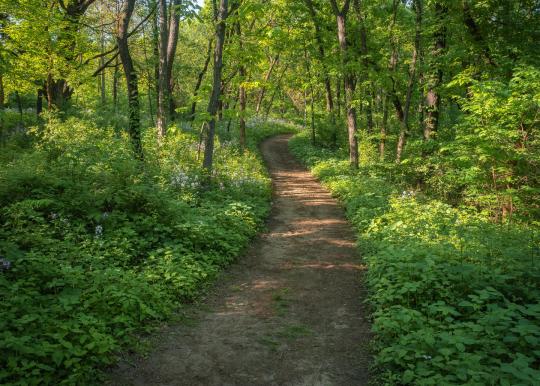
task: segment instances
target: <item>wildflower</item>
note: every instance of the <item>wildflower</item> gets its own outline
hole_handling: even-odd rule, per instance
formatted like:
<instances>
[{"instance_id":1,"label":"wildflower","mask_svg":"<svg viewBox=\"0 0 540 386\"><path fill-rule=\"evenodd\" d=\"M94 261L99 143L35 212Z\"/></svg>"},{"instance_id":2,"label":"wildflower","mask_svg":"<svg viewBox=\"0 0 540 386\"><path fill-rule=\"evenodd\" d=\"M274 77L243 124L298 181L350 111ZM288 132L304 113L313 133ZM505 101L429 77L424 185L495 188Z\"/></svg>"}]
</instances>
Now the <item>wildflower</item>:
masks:
<instances>
[{"instance_id":1,"label":"wildflower","mask_svg":"<svg viewBox=\"0 0 540 386\"><path fill-rule=\"evenodd\" d=\"M422 358L426 360L431 360L432 358L431 356L427 355L422 355Z\"/></svg>"},{"instance_id":2,"label":"wildflower","mask_svg":"<svg viewBox=\"0 0 540 386\"><path fill-rule=\"evenodd\" d=\"M3 257L0 256L0 272L9 270L11 267L11 262Z\"/></svg>"},{"instance_id":3,"label":"wildflower","mask_svg":"<svg viewBox=\"0 0 540 386\"><path fill-rule=\"evenodd\" d=\"M191 176L181 170L177 170L171 178L171 184L174 188L183 189L196 189L201 185L197 177L198 176Z\"/></svg>"},{"instance_id":4,"label":"wildflower","mask_svg":"<svg viewBox=\"0 0 540 386\"><path fill-rule=\"evenodd\" d=\"M401 198L407 199L405 198L411 198L415 197L415 192L411 190L412 191L403 191L401 195Z\"/></svg>"},{"instance_id":5,"label":"wildflower","mask_svg":"<svg viewBox=\"0 0 540 386\"><path fill-rule=\"evenodd\" d=\"M95 228L95 236L96 238L100 238L102 236L103 232L103 227L101 225L97 225Z\"/></svg>"}]
</instances>

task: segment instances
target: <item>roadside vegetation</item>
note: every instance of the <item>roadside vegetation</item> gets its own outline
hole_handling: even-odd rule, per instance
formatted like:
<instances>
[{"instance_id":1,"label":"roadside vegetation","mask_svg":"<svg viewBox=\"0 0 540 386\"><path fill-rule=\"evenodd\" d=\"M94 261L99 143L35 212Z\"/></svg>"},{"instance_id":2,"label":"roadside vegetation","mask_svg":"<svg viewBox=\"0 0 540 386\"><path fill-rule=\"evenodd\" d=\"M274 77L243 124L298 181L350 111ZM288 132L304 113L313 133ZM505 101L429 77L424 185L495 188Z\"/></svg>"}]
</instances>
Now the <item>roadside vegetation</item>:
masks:
<instances>
[{"instance_id":1,"label":"roadside vegetation","mask_svg":"<svg viewBox=\"0 0 540 386\"><path fill-rule=\"evenodd\" d=\"M84 384L96 378L100 368L115 361L115 353L133 347L135 334L150 330L186 302L191 302L225 265L233 261L261 227L271 199L270 183L256 146L266 136L306 129L291 142L291 149L343 202L358 233L359 247L369 266L368 283L374 323L374 350L379 381L388 385L536 385L540 376L539 250L540 246L540 8L536 0L205 0L0 0L0 377L0 384Z\"/></svg>"},{"instance_id":2,"label":"roadside vegetation","mask_svg":"<svg viewBox=\"0 0 540 386\"><path fill-rule=\"evenodd\" d=\"M345 153L336 157L336 152L311 145L307 133L302 133L290 141L290 148L346 207L347 215L358 233L358 246L368 267L369 303L372 307L376 374L383 384L446 385L476 384L533 385L539 378L538 359L540 351L540 232L537 227L524 224L497 224L488 216L470 208L452 206L417 189L414 180L408 178L415 171L406 165L390 173L386 164L367 164L354 171L349 168Z\"/></svg>"}]
</instances>

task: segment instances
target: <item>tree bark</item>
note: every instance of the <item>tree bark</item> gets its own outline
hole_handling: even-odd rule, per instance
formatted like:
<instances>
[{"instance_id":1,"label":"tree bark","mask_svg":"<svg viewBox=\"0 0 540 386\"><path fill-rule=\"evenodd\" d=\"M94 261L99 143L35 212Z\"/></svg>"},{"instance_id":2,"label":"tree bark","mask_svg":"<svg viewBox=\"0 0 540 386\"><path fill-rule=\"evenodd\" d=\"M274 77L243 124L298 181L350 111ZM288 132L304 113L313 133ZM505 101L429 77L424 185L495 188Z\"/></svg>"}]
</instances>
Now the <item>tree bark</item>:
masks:
<instances>
[{"instance_id":1,"label":"tree bark","mask_svg":"<svg viewBox=\"0 0 540 386\"><path fill-rule=\"evenodd\" d=\"M175 56L178 40L179 30L180 10L181 0L174 0L171 9L169 23L169 31L167 51L167 72L166 76L167 80L167 94L169 101L169 116L174 120L176 113L176 107L173 95L174 87L173 68Z\"/></svg>"},{"instance_id":2,"label":"tree bark","mask_svg":"<svg viewBox=\"0 0 540 386\"><path fill-rule=\"evenodd\" d=\"M128 42L128 32L130 20L135 6L135 0L125 0L119 16L119 24L116 39L127 85L128 97L129 118L128 131L134 150L135 154L138 159L143 159L143 153L140 130L140 112L138 88L138 79L137 75L130 52Z\"/></svg>"},{"instance_id":3,"label":"tree bark","mask_svg":"<svg viewBox=\"0 0 540 386\"><path fill-rule=\"evenodd\" d=\"M385 157L385 146L387 133L388 113L389 108L388 110L389 99L387 95L385 95L383 105L383 114L382 121L380 129L379 155L381 161L384 161Z\"/></svg>"},{"instance_id":4,"label":"tree bark","mask_svg":"<svg viewBox=\"0 0 540 386\"><path fill-rule=\"evenodd\" d=\"M245 81L247 76L246 66L241 62L239 68L240 79L239 92L240 117L239 118L239 134L240 148L242 152L246 146L246 129L245 112L247 104L247 99L246 90L244 86ZM236 31L238 36L240 49L241 53L243 50L243 40L241 27L240 22L236 22Z\"/></svg>"},{"instance_id":5,"label":"tree bark","mask_svg":"<svg viewBox=\"0 0 540 386\"><path fill-rule=\"evenodd\" d=\"M346 17L350 7L350 0L346 0L342 9L339 9L336 0L330 0L333 11L336 18L338 34L338 39L341 53L341 57L344 80L345 94L345 99L347 118L349 149L349 159L351 167L358 168L359 159L358 148L356 110L352 103L354 95L355 83L352 75L348 69L349 57L350 56L347 39L346 22Z\"/></svg>"},{"instance_id":6,"label":"tree bark","mask_svg":"<svg viewBox=\"0 0 540 386\"><path fill-rule=\"evenodd\" d=\"M36 115L39 117L43 110L43 90L44 89L40 88L37 90L36 107Z\"/></svg>"},{"instance_id":7,"label":"tree bark","mask_svg":"<svg viewBox=\"0 0 540 386\"><path fill-rule=\"evenodd\" d=\"M57 41L61 54L67 62L73 62L77 58L76 45L76 36L78 32L81 18L87 10L96 0L72 0L68 2L59 2L60 7L64 11L63 16L64 23L62 29L62 33L57 37ZM66 107L66 102L70 99L74 91L72 87L68 84L67 80L61 77L56 79L49 73L47 77L47 98L49 110L54 109L62 110Z\"/></svg>"},{"instance_id":8,"label":"tree bark","mask_svg":"<svg viewBox=\"0 0 540 386\"><path fill-rule=\"evenodd\" d=\"M488 44L485 40L480 29L473 16L471 8L468 0L463 0L463 19L464 23L474 40L480 47L484 56L490 65L497 66L497 65L493 58Z\"/></svg>"},{"instance_id":9,"label":"tree bark","mask_svg":"<svg viewBox=\"0 0 540 386\"><path fill-rule=\"evenodd\" d=\"M216 44L215 43L214 58L213 81L212 92L207 111L210 117L208 124L208 131L205 143L203 167L211 174L213 163L213 155L215 134L216 116L219 102L221 87L221 83L223 64L223 51L226 28L226 20L228 16L228 0L220 0L219 10L217 15L215 36ZM216 9L216 0L214 0L214 5Z\"/></svg>"},{"instance_id":10,"label":"tree bark","mask_svg":"<svg viewBox=\"0 0 540 386\"><path fill-rule=\"evenodd\" d=\"M364 81L369 83L369 61L368 57L367 34L365 23L364 15L362 11L362 5L360 0L355 0L354 4L359 22L360 49L360 53L362 58L362 62L364 70L363 79ZM367 130L370 135L373 131L373 117L371 101L371 92L368 88L364 94L367 100L366 113Z\"/></svg>"},{"instance_id":11,"label":"tree bark","mask_svg":"<svg viewBox=\"0 0 540 386\"><path fill-rule=\"evenodd\" d=\"M266 91L266 84L269 80L276 65L279 61L279 58L280 54L278 53L275 57L271 59L270 64L269 70L267 72L265 76L263 85L259 93L256 106L256 114L258 115L260 111L262 104Z\"/></svg>"},{"instance_id":12,"label":"tree bark","mask_svg":"<svg viewBox=\"0 0 540 386\"><path fill-rule=\"evenodd\" d=\"M159 66L158 89L157 123L157 131L158 139L160 140L164 138L167 131L169 106L168 105L168 93L167 70L168 72L167 55L168 39L169 33L168 29L167 6L166 0L158 0L159 10Z\"/></svg>"},{"instance_id":13,"label":"tree bark","mask_svg":"<svg viewBox=\"0 0 540 386\"><path fill-rule=\"evenodd\" d=\"M101 105L105 107L106 101L106 73L104 69L105 65L105 54L104 56L105 48L105 39L104 30L103 23L104 25L103 11L104 10L100 9L100 21L101 25L100 30L100 54L101 52L100 61L100 67L103 68L100 75L100 91Z\"/></svg>"},{"instance_id":14,"label":"tree bark","mask_svg":"<svg viewBox=\"0 0 540 386\"><path fill-rule=\"evenodd\" d=\"M322 33L317 17L313 2L312 0L304 0L308 9L315 31L315 38L319 54L319 60L321 63L323 74L323 79L325 91L326 103L326 109L329 114L333 115L334 106L331 83L326 64L326 57L323 40Z\"/></svg>"},{"instance_id":15,"label":"tree bark","mask_svg":"<svg viewBox=\"0 0 540 386\"><path fill-rule=\"evenodd\" d=\"M441 60L446 48L446 34L445 17L448 10L447 6L439 1L435 3L435 12L438 25L434 35L434 43L431 54L432 59L431 66L431 73L427 78L428 89L426 99L426 115L424 131L424 138L426 141L430 140L435 132L437 132L439 124L441 100L440 92L440 88L443 78L443 73Z\"/></svg>"},{"instance_id":16,"label":"tree bark","mask_svg":"<svg viewBox=\"0 0 540 386\"><path fill-rule=\"evenodd\" d=\"M195 117L196 108L197 104L196 98L199 90L202 84L203 79L208 69L209 63L212 57L212 45L213 41L210 39L208 44L207 53L204 65L198 75L197 80L193 94L193 100L190 113L190 120L193 121Z\"/></svg>"},{"instance_id":17,"label":"tree bark","mask_svg":"<svg viewBox=\"0 0 540 386\"><path fill-rule=\"evenodd\" d=\"M275 97L278 91L281 88L282 80L288 68L288 63L283 69L279 77L278 77L276 86L273 92L266 110L265 114L264 119L267 120L271 110L273 106L273 103L275 99Z\"/></svg>"},{"instance_id":18,"label":"tree bark","mask_svg":"<svg viewBox=\"0 0 540 386\"><path fill-rule=\"evenodd\" d=\"M408 134L409 134L409 116L412 97L412 93L416 79L417 66L417 62L421 47L422 20L423 12L423 7L422 0L414 0L414 5L416 14L415 29L415 38L413 52L409 72L409 77L406 94L405 105L403 112L403 123L402 123L396 151L396 163L400 163Z\"/></svg>"},{"instance_id":19,"label":"tree bark","mask_svg":"<svg viewBox=\"0 0 540 386\"><path fill-rule=\"evenodd\" d=\"M113 74L113 106L115 115L118 109L118 81L120 76L119 73L119 68L118 55L115 60L115 64Z\"/></svg>"}]
</instances>

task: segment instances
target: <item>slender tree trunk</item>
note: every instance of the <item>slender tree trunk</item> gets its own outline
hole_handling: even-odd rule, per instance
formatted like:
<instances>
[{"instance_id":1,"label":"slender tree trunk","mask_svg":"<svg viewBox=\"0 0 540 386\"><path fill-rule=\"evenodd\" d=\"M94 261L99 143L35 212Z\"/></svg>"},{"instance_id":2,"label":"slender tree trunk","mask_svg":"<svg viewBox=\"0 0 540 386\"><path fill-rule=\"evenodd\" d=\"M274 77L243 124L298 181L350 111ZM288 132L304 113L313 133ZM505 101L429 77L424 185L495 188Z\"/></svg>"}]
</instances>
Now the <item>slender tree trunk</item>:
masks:
<instances>
[{"instance_id":1,"label":"slender tree trunk","mask_svg":"<svg viewBox=\"0 0 540 386\"><path fill-rule=\"evenodd\" d=\"M168 39L169 33L168 29L167 6L166 0L158 0L159 8L159 62L158 95L157 118L157 131L158 139L162 139L166 136L168 121L168 114L169 110L168 101L168 93L167 70L168 72L167 55Z\"/></svg>"},{"instance_id":2,"label":"slender tree trunk","mask_svg":"<svg viewBox=\"0 0 540 386\"><path fill-rule=\"evenodd\" d=\"M104 68L103 69L100 74L100 93L101 105L105 107L106 101L106 79L105 75L106 73L104 69L105 65L105 55L103 55L105 48L105 41L104 30L103 23L104 25L103 11L104 10L100 9L100 21L102 25L100 29L100 50L102 55L100 58L100 68Z\"/></svg>"},{"instance_id":3,"label":"slender tree trunk","mask_svg":"<svg viewBox=\"0 0 540 386\"><path fill-rule=\"evenodd\" d=\"M311 128L311 141L314 146L316 142L316 135L314 119L314 93L312 81L312 75L311 70L310 59L307 54L307 49L304 41L304 60L308 79L310 91L310 110L311 120L310 124ZM306 94L304 94L305 98L306 100Z\"/></svg>"},{"instance_id":4,"label":"slender tree trunk","mask_svg":"<svg viewBox=\"0 0 540 386\"><path fill-rule=\"evenodd\" d=\"M271 110L273 106L273 103L275 99L275 97L278 91L281 88L282 80L288 68L288 63L284 68L279 77L277 81L277 84L275 89L272 94L271 98L266 110L264 119L267 120Z\"/></svg>"},{"instance_id":5,"label":"slender tree trunk","mask_svg":"<svg viewBox=\"0 0 540 386\"><path fill-rule=\"evenodd\" d=\"M435 40L431 54L431 72L427 79L427 85L428 89L426 99L426 114L424 130L424 138L426 141L432 139L433 133L437 132L439 124L441 100L440 92L440 88L443 78L443 73L441 60L446 48L446 31L445 20L448 10L447 6L438 1L435 4L435 12L438 25L434 37Z\"/></svg>"},{"instance_id":6,"label":"slender tree trunk","mask_svg":"<svg viewBox=\"0 0 540 386\"><path fill-rule=\"evenodd\" d=\"M362 78L368 85L369 83L369 62L368 55L367 34L361 0L354 0L354 4L359 22L360 50L362 61L364 73ZM366 113L367 132L371 134L373 131L373 118L371 100L372 94L369 86L367 86L364 95L367 100Z\"/></svg>"},{"instance_id":7,"label":"slender tree trunk","mask_svg":"<svg viewBox=\"0 0 540 386\"><path fill-rule=\"evenodd\" d=\"M336 78L336 91L337 111L337 115L340 119L341 117L341 86L342 82L340 78Z\"/></svg>"},{"instance_id":8,"label":"slender tree trunk","mask_svg":"<svg viewBox=\"0 0 540 386\"><path fill-rule=\"evenodd\" d=\"M149 0L149 5L155 9L156 9L151 19L152 33L153 62L154 66L154 88L155 92L156 120L158 114L157 110L158 110L160 83L159 85L160 75L160 69L159 65L160 55L160 39L159 18L158 3L156 2L160 0Z\"/></svg>"},{"instance_id":9,"label":"slender tree trunk","mask_svg":"<svg viewBox=\"0 0 540 386\"><path fill-rule=\"evenodd\" d=\"M350 1L346 0L341 11L338 7L336 0L331 0L331 5L336 17L339 43L341 54L342 65L344 76L345 98L348 132L350 165L354 168L358 168L359 157L358 150L357 128L356 115L356 110L352 102L354 97L355 83L352 75L348 69L349 55L350 55L347 41L346 18L350 5Z\"/></svg>"},{"instance_id":10,"label":"slender tree trunk","mask_svg":"<svg viewBox=\"0 0 540 386\"><path fill-rule=\"evenodd\" d=\"M271 59L270 64L269 70L267 72L265 76L263 85L259 93L256 106L256 114L258 115L260 111L262 104L266 91L266 84L269 80L276 65L278 63L280 54L278 54L273 58Z\"/></svg>"},{"instance_id":11,"label":"slender tree trunk","mask_svg":"<svg viewBox=\"0 0 540 386\"><path fill-rule=\"evenodd\" d=\"M198 95L198 92L202 84L203 79L208 69L209 63L212 57L212 45L213 41L210 39L208 44L207 53L204 65L198 75L197 80L193 94L193 100L191 108L190 116L190 120L193 121L195 117L196 107L197 103L196 99Z\"/></svg>"},{"instance_id":12,"label":"slender tree trunk","mask_svg":"<svg viewBox=\"0 0 540 386\"><path fill-rule=\"evenodd\" d=\"M228 14L228 0L220 0L219 10L216 19L216 23L214 59L213 80L212 92L207 111L210 117L208 124L208 132L205 144L203 167L210 173L213 165L213 155L215 134L216 116L219 102L221 87L221 83L223 63L223 51L226 28L226 21ZM214 4L216 7L216 0L214 0Z\"/></svg>"},{"instance_id":13,"label":"slender tree trunk","mask_svg":"<svg viewBox=\"0 0 540 386\"><path fill-rule=\"evenodd\" d=\"M37 90L36 107L36 115L39 117L41 114L43 110L43 90L44 89L40 88Z\"/></svg>"},{"instance_id":14,"label":"slender tree trunk","mask_svg":"<svg viewBox=\"0 0 540 386\"><path fill-rule=\"evenodd\" d=\"M115 60L115 63L113 75L113 106L115 114L117 113L118 109L118 81L120 76L119 71L119 65L118 56Z\"/></svg>"},{"instance_id":15,"label":"slender tree trunk","mask_svg":"<svg viewBox=\"0 0 540 386\"><path fill-rule=\"evenodd\" d=\"M414 0L414 3L416 15L415 39L412 58L409 71L409 77L406 94L405 105L403 113L403 123L401 126L396 152L396 162L400 164L409 129L409 116L412 97L412 93L416 79L417 63L418 56L421 49L422 18L423 8L422 0Z\"/></svg>"},{"instance_id":16,"label":"slender tree trunk","mask_svg":"<svg viewBox=\"0 0 540 386\"><path fill-rule=\"evenodd\" d=\"M20 127L22 127L24 126L23 115L22 100L21 102L20 93L17 91L15 92L17 107L19 114L19 123Z\"/></svg>"},{"instance_id":17,"label":"slender tree trunk","mask_svg":"<svg viewBox=\"0 0 540 386\"><path fill-rule=\"evenodd\" d=\"M129 49L128 41L130 20L135 6L135 0L125 0L120 15L117 35L116 37L119 53L121 59L127 86L128 96L129 119L128 130L134 149L136 157L143 160L143 153L140 130L140 113L138 87L138 78Z\"/></svg>"},{"instance_id":18,"label":"slender tree trunk","mask_svg":"<svg viewBox=\"0 0 540 386\"><path fill-rule=\"evenodd\" d=\"M322 33L320 26L312 0L304 0L308 9L310 16L312 22L315 30L315 38L319 54L319 60L321 63L323 75L323 79L325 91L326 103L326 109L328 113L332 116L334 108L334 104L333 100L331 83L326 64L326 57L323 40Z\"/></svg>"},{"instance_id":19,"label":"slender tree trunk","mask_svg":"<svg viewBox=\"0 0 540 386\"><path fill-rule=\"evenodd\" d=\"M380 137L379 150L380 160L384 162L385 156L385 146L387 133L388 113L389 109L388 107L389 103L389 99L387 95L385 95L383 105L383 114L382 121L380 129Z\"/></svg>"},{"instance_id":20,"label":"slender tree trunk","mask_svg":"<svg viewBox=\"0 0 540 386\"><path fill-rule=\"evenodd\" d=\"M239 95L240 114L239 121L239 133L240 147L243 152L246 146L246 128L245 113L247 102L246 90L244 84L245 80L246 82L247 72L244 64L241 61L239 71L240 76ZM236 31L239 39L240 51L243 51L243 40L240 22L236 22Z\"/></svg>"},{"instance_id":21,"label":"slender tree trunk","mask_svg":"<svg viewBox=\"0 0 540 386\"><path fill-rule=\"evenodd\" d=\"M146 75L149 80L152 79L152 76L150 68L150 60L149 62L146 46L147 48L146 39L146 30L143 25L142 31L143 41L143 54L145 61ZM152 86L152 82L148 82L147 92L148 102L149 115L151 120L152 126L155 126L154 113L153 99L152 92L153 88Z\"/></svg>"},{"instance_id":22,"label":"slender tree trunk","mask_svg":"<svg viewBox=\"0 0 540 386\"><path fill-rule=\"evenodd\" d=\"M169 23L169 31L167 51L167 72L166 76L167 80L167 94L169 102L169 115L174 121L176 114L176 108L173 95L174 87L173 68L175 56L178 40L179 30L180 10L181 0L174 0L171 9Z\"/></svg>"},{"instance_id":23,"label":"slender tree trunk","mask_svg":"<svg viewBox=\"0 0 540 386\"><path fill-rule=\"evenodd\" d=\"M308 104L307 97L307 91L304 87L303 96L304 101L303 120L304 124L303 125L304 128L307 128L307 102Z\"/></svg>"}]
</instances>

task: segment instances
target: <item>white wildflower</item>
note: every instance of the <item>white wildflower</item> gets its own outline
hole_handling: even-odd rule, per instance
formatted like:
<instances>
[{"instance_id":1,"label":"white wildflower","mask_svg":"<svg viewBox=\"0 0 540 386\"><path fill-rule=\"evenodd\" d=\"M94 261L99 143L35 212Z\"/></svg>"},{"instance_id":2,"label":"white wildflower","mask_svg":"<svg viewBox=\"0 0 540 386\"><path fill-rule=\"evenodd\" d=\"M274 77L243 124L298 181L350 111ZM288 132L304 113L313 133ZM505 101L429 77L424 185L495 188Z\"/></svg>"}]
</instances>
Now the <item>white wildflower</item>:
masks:
<instances>
[{"instance_id":1,"label":"white wildflower","mask_svg":"<svg viewBox=\"0 0 540 386\"><path fill-rule=\"evenodd\" d=\"M103 227L101 225L97 225L95 228L95 236L96 238L100 238L102 236L103 232Z\"/></svg>"}]
</instances>

